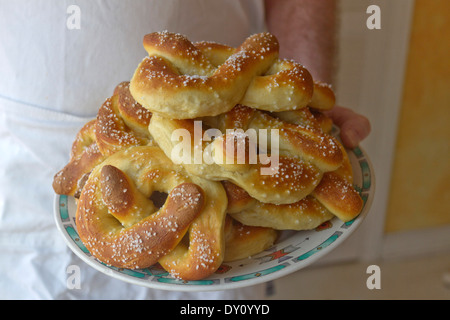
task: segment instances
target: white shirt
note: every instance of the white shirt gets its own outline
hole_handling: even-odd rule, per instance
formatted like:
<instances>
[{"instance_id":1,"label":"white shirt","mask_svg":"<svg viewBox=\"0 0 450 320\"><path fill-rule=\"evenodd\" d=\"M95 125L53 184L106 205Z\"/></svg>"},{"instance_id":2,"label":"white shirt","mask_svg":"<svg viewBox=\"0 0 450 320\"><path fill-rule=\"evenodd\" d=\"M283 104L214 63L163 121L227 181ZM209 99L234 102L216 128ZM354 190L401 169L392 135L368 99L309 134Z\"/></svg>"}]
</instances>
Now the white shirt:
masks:
<instances>
[{"instance_id":1,"label":"white shirt","mask_svg":"<svg viewBox=\"0 0 450 320\"><path fill-rule=\"evenodd\" d=\"M261 0L222 1L204 0L166 0L162 1L140 0L72 0L0 0L0 235L0 299L219 299L262 298L262 287L221 292L187 293L153 290L129 284L107 276L86 265L67 248L56 227L53 216L54 193L52 186L53 175L67 163L71 145L76 133L86 121L94 117L102 102L111 95L114 87L122 81L129 80L138 64L146 54L142 45L143 36L147 33L165 30L182 33L193 41L210 40L236 46L251 34L264 31L264 8ZM68 277L67 268L70 264L81 267L81 289L68 289L66 283Z\"/></svg>"}]
</instances>

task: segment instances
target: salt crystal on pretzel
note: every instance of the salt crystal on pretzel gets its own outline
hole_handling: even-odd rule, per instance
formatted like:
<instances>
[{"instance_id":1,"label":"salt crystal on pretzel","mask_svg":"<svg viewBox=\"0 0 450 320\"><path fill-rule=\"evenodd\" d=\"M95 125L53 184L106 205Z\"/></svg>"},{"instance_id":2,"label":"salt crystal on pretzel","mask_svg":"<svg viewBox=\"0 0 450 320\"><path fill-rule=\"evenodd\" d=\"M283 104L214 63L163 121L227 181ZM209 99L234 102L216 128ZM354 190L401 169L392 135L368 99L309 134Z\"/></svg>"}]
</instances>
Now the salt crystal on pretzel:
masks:
<instances>
[{"instance_id":1,"label":"salt crystal on pretzel","mask_svg":"<svg viewBox=\"0 0 450 320\"><path fill-rule=\"evenodd\" d=\"M134 146L114 153L93 170L82 192L78 203L76 215L77 229L81 240L92 255L104 263L121 268L146 268L158 262L169 272L175 276L187 280L201 279L213 273L222 263L224 256L224 236L223 232L227 202L226 194L221 184L196 177L190 178L181 167L173 164L157 146ZM154 191L166 192L168 196L164 205L160 209L150 200Z\"/></svg>"}]
</instances>

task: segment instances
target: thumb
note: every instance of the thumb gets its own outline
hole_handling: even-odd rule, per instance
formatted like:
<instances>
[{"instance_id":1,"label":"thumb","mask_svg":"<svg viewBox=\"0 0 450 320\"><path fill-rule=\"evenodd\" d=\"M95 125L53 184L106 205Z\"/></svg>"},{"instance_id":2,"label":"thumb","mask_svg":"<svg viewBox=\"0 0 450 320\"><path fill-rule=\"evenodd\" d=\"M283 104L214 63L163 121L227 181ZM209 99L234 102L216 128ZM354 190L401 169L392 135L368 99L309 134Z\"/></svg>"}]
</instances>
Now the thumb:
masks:
<instances>
[{"instance_id":1,"label":"thumb","mask_svg":"<svg viewBox=\"0 0 450 320\"><path fill-rule=\"evenodd\" d=\"M343 143L345 147L349 148L353 148L357 147L359 143L363 140L370 134L371 128L370 121L364 116L360 114L356 113L350 109L338 106L335 106L328 114L332 119L335 124L339 127L341 132L340 136Z\"/></svg>"}]
</instances>

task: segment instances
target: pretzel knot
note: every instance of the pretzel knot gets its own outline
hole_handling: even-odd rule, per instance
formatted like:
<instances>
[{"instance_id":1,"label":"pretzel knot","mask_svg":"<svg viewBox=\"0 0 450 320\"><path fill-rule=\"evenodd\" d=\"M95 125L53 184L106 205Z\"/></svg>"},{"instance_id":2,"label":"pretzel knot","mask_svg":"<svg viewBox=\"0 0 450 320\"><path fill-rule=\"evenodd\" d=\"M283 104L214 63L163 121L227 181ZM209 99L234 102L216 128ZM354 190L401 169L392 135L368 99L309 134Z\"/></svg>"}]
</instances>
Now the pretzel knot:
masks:
<instances>
[{"instance_id":1,"label":"pretzel knot","mask_svg":"<svg viewBox=\"0 0 450 320\"><path fill-rule=\"evenodd\" d=\"M223 260L223 232L224 214L226 207L226 196L222 186L200 179L194 181L187 176L180 167L170 165L164 154L158 147L146 146L137 146L116 152L93 170L81 194L76 213L77 227L80 238L92 255L106 264L121 268L146 268L158 262L175 276L185 279L198 279L208 276L218 268ZM168 195L164 203L160 208L152 199L157 191ZM189 233L189 239L182 239Z\"/></svg>"},{"instance_id":2,"label":"pretzel knot","mask_svg":"<svg viewBox=\"0 0 450 320\"><path fill-rule=\"evenodd\" d=\"M188 119L206 116L212 116L229 111L238 103L269 111L290 110L305 107L312 99L315 85L309 72L301 65L292 61L278 59L279 44L276 38L268 33L261 33L248 37L237 49L220 44L204 42L194 44L182 35L166 32L159 32L145 35L143 43L148 55L139 65L130 81L130 90L135 99L144 107L155 113L174 119Z\"/></svg>"}]
</instances>

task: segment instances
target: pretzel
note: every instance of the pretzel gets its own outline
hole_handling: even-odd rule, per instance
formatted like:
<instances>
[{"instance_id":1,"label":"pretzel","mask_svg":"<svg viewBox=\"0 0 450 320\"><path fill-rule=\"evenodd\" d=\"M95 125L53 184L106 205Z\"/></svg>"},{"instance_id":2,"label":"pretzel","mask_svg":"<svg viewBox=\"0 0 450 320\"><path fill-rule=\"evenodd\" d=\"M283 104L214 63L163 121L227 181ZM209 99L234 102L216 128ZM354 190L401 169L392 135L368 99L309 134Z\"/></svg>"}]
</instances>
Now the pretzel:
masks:
<instances>
[{"instance_id":1,"label":"pretzel","mask_svg":"<svg viewBox=\"0 0 450 320\"><path fill-rule=\"evenodd\" d=\"M279 230L308 230L313 229L336 216L343 222L347 222L355 218L361 211L363 202L357 191L353 187L353 177L351 164L347 154L341 144L344 154L344 161L341 167L335 171L324 173L322 180L312 193L301 200L294 203L277 205L275 204L261 202L252 197L243 189L229 182L223 182L225 188L229 199L228 206L228 212L233 218L246 225L253 226L269 227Z\"/></svg>"},{"instance_id":2,"label":"pretzel","mask_svg":"<svg viewBox=\"0 0 450 320\"><path fill-rule=\"evenodd\" d=\"M315 130L319 130L325 133L330 134L332 130L333 124L332 119L319 110L313 109L309 107L305 107L297 110L284 111L280 112L275 112L271 115L283 121L293 124L309 127Z\"/></svg>"},{"instance_id":3,"label":"pretzel","mask_svg":"<svg viewBox=\"0 0 450 320\"><path fill-rule=\"evenodd\" d=\"M78 133L72 145L71 154L68 164L55 175L53 183L54 191L58 194L63 194L73 196L78 198L82 188L90 173L93 168L104 160L108 156L124 148L135 145L143 145L151 143L151 139L147 128L150 120L151 114L147 109L142 108L134 99L129 91L129 82L123 82L116 86L112 96L105 101L98 111L97 117L84 125Z\"/></svg>"},{"instance_id":4,"label":"pretzel","mask_svg":"<svg viewBox=\"0 0 450 320\"><path fill-rule=\"evenodd\" d=\"M110 156L93 170L82 192L78 203L76 215L77 228L81 240L94 257L106 264L121 268L146 268L158 262L176 277L188 280L204 278L216 270L223 260L224 239L223 226L227 202L225 193L221 184L195 177L191 179L180 166L172 165L170 161L157 146L133 146L119 151ZM155 191L167 193L167 200L161 208L156 207L151 198Z\"/></svg>"},{"instance_id":5,"label":"pretzel","mask_svg":"<svg viewBox=\"0 0 450 320\"><path fill-rule=\"evenodd\" d=\"M72 145L69 162L54 176L52 187L57 194L73 196L77 199L79 197L81 190L90 173L93 168L104 160L104 156L99 149L95 139L95 132L96 120L95 119L86 123L78 132Z\"/></svg>"},{"instance_id":6,"label":"pretzel","mask_svg":"<svg viewBox=\"0 0 450 320\"><path fill-rule=\"evenodd\" d=\"M308 105L310 107L314 109L324 111L329 110L333 108L335 104L335 96L330 84L320 81L314 79L314 91L311 100Z\"/></svg>"},{"instance_id":7,"label":"pretzel","mask_svg":"<svg viewBox=\"0 0 450 320\"><path fill-rule=\"evenodd\" d=\"M237 103L270 111L290 110L304 107L310 102L313 95L314 85L311 75L304 67L294 61L278 59L278 40L269 33L261 33L250 36L236 49L224 45L205 42L194 44L182 35L168 32L156 32L144 36L143 44L148 56L142 60L131 79L130 90L134 98L153 113L158 113L168 118L181 119L189 119L206 116L212 116L230 111Z\"/></svg>"},{"instance_id":8,"label":"pretzel","mask_svg":"<svg viewBox=\"0 0 450 320\"><path fill-rule=\"evenodd\" d=\"M147 145L152 141L147 129L151 116L150 112L135 101L129 90L129 82L123 82L116 86L112 96L107 98L98 111L95 134L96 140L100 150L106 157L124 148L137 145Z\"/></svg>"},{"instance_id":9,"label":"pretzel","mask_svg":"<svg viewBox=\"0 0 450 320\"><path fill-rule=\"evenodd\" d=\"M189 137L195 137L195 120L176 120L154 115L150 121L149 130L154 139L172 161L177 162L176 146L182 143L188 143L187 148L191 150L189 160L182 163L188 172L209 179L219 181L225 180L233 182L243 188L253 197L260 201L278 204L292 203L298 201L311 193L319 183L324 172L336 170L341 164L343 160L342 151L333 137L312 129L298 126L284 122L258 110L242 106L237 106L224 115L203 120L224 133L226 129L239 128L244 130L253 129L271 128L278 129L280 133L279 154L277 168L272 168L260 161L252 163L246 159L242 164L238 164L236 153L225 152L227 141L227 134L215 138L212 142L204 141L199 145L191 139L180 142L172 140L172 133L177 129L182 129L189 133ZM207 154L209 146L215 158L222 154L224 160L210 163L204 161L200 163L195 159L196 149L201 149L203 154ZM229 134L228 137L239 139L245 144L246 135L238 135ZM206 130L202 129L201 136L205 135ZM250 154L248 149L244 154ZM266 172L261 171L266 168Z\"/></svg>"}]
</instances>

